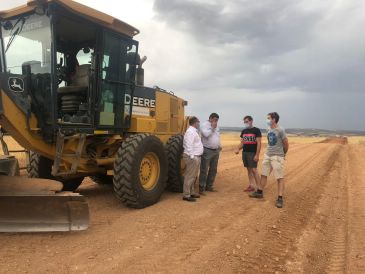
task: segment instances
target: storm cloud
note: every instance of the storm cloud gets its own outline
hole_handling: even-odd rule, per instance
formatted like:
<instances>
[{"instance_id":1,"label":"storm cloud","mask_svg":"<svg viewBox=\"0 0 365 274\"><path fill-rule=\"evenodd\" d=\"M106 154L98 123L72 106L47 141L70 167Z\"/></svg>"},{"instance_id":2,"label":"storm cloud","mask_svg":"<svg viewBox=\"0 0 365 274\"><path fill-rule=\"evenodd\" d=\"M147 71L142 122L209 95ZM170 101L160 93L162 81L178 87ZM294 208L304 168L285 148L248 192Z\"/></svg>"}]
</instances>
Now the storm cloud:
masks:
<instances>
[{"instance_id":1,"label":"storm cloud","mask_svg":"<svg viewBox=\"0 0 365 274\"><path fill-rule=\"evenodd\" d=\"M274 1L270 0L250 1L196 1L156 0L154 7L157 19L166 22L170 27L178 29L193 36L197 42L205 47L205 62L210 62L212 70L209 77L216 77L218 81L211 85L228 84L233 87L266 90L298 89L308 92L362 92L365 85L365 77L361 77L365 72L364 38L360 35L362 27L365 23L365 3L361 1L302 1L282 0ZM224 81L218 80L225 73ZM208 52L212 48L218 51Z\"/></svg>"},{"instance_id":2,"label":"storm cloud","mask_svg":"<svg viewBox=\"0 0 365 274\"><path fill-rule=\"evenodd\" d=\"M283 114L285 123L290 127L312 127L365 129L365 125L359 120L365 113L363 106L365 81L365 38L360 34L365 22L365 1L296 1L284 0L272 1L268 0L252 1L241 0L221 1L196 1L156 0L154 5L155 19L166 23L166 25L192 37L197 44L198 53L195 57L203 64L200 68L209 69L209 73L201 72L196 67L192 69L202 77L192 85L200 95L193 96L197 103L202 97L207 104L223 110L230 118L225 122L232 125L236 124L235 115L251 113L262 118L268 111L275 110ZM202 110L207 107L199 103Z\"/></svg>"},{"instance_id":3,"label":"storm cloud","mask_svg":"<svg viewBox=\"0 0 365 274\"><path fill-rule=\"evenodd\" d=\"M142 33L135 37L140 42L139 49L142 55L146 54L149 60L144 64L146 84L150 86L158 85L189 101L187 114L196 115L203 119L213 112L217 112L221 115L220 123L224 126L241 126L243 115L252 114L257 126L264 127L265 115L273 110L280 113L282 127L291 127L365 130L365 124L359 118L365 116L364 104L365 100L365 37L361 34L365 21L365 2L358 0L260 0L256 1L244 0L185 0L142 0L133 2L121 0L77 0L79 2L110 14L137 27ZM4 8L5 4L1 2L0 8ZM26 2L18 0L14 2Z\"/></svg>"}]
</instances>

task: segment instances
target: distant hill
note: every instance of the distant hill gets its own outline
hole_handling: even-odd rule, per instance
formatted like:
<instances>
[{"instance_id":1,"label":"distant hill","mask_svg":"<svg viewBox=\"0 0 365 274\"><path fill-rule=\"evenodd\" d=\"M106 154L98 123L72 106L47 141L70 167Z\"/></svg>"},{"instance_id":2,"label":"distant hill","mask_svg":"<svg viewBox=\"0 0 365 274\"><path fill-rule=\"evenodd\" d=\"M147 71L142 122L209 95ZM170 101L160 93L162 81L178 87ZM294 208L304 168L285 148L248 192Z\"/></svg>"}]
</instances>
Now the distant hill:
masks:
<instances>
[{"instance_id":1,"label":"distant hill","mask_svg":"<svg viewBox=\"0 0 365 274\"><path fill-rule=\"evenodd\" d=\"M314 129L310 129L290 128L286 128L286 133L293 135L304 136L334 136L338 135L345 136L361 136L365 135L365 131L356 131L340 130L336 130ZM220 127L221 131L224 132L239 132L243 129L239 127ZM265 133L267 132L267 129L261 129L262 132Z\"/></svg>"}]
</instances>

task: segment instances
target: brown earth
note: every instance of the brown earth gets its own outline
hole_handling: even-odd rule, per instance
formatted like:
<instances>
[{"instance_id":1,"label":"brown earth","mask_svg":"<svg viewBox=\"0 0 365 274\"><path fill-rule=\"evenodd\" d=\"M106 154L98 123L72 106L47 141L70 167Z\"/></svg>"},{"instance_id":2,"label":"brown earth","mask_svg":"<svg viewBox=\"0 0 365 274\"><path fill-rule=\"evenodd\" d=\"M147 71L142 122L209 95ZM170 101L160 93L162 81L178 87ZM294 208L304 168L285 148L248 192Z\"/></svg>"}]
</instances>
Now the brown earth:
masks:
<instances>
[{"instance_id":1,"label":"brown earth","mask_svg":"<svg viewBox=\"0 0 365 274\"><path fill-rule=\"evenodd\" d=\"M345 137L330 137L325 139L319 142L321 143L325 143L342 144L346 144L348 143L348 139Z\"/></svg>"},{"instance_id":2,"label":"brown earth","mask_svg":"<svg viewBox=\"0 0 365 274\"><path fill-rule=\"evenodd\" d=\"M86 232L25 234L0 234L0 273L64 273L68 272L89 273L284 273L365 273L365 168L365 146L331 142L326 143L292 144L286 162L286 189L284 209L277 209L274 205L276 194L276 184L271 176L263 200L252 200L242 191L247 184L246 174L241 163L241 156L235 155L232 147L226 147L221 155L216 183L217 193L210 193L195 203L188 203L181 200L181 194L165 193L158 204L142 210L124 208L113 195L110 187L97 185L87 180L79 191L90 199L91 225Z\"/></svg>"}]
</instances>

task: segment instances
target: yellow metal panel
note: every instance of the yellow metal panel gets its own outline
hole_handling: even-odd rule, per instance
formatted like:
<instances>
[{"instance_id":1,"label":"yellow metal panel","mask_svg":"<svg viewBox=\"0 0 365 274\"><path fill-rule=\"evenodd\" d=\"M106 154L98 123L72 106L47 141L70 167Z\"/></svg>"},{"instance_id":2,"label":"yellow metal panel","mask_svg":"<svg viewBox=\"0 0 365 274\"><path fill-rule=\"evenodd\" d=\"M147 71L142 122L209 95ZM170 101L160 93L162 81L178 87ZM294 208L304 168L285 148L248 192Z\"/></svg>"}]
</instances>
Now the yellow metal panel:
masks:
<instances>
[{"instance_id":1,"label":"yellow metal panel","mask_svg":"<svg viewBox=\"0 0 365 274\"><path fill-rule=\"evenodd\" d=\"M164 122L168 123L169 122L170 114L170 94L164 92L156 91L156 120L159 122Z\"/></svg>"},{"instance_id":2,"label":"yellow metal panel","mask_svg":"<svg viewBox=\"0 0 365 274\"><path fill-rule=\"evenodd\" d=\"M150 117L133 117L135 116L132 117L131 126L129 132L143 133L143 132L147 133L151 133L155 131L156 127L156 121L154 118Z\"/></svg>"},{"instance_id":3,"label":"yellow metal panel","mask_svg":"<svg viewBox=\"0 0 365 274\"><path fill-rule=\"evenodd\" d=\"M32 133L27 129L26 116L10 98L6 95L4 91L0 90L2 104L3 108L3 112L0 116L0 123L23 148L29 149L47 157L53 159L55 154L55 147L46 143L38 134ZM37 120L33 114L30 119L30 128L36 128L37 124Z\"/></svg>"}]
</instances>

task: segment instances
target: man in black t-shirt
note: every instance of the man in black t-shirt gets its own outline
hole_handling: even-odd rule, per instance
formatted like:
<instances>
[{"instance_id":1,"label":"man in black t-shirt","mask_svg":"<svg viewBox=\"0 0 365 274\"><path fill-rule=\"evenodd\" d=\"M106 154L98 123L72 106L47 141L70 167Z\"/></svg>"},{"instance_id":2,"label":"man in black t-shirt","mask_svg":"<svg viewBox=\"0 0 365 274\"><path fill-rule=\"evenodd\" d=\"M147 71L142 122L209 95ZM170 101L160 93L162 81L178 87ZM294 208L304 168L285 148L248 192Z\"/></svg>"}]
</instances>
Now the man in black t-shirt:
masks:
<instances>
[{"instance_id":1,"label":"man in black t-shirt","mask_svg":"<svg viewBox=\"0 0 365 274\"><path fill-rule=\"evenodd\" d=\"M242 148L242 158L244 165L247 169L249 182L249 186L244 191L249 192L255 191L256 187L260 182L260 177L257 170L257 165L259 158L261 147L261 139L262 135L260 129L253 126L253 118L250 116L244 116L244 128L241 133L240 137L241 141L238 147L236 148L235 152L237 155Z\"/></svg>"}]
</instances>

